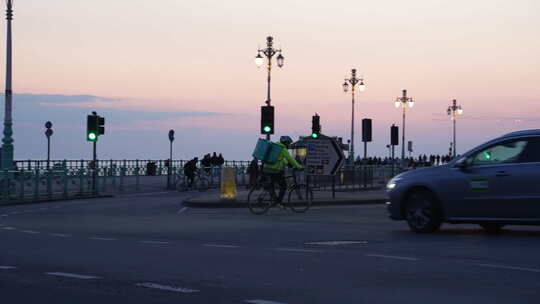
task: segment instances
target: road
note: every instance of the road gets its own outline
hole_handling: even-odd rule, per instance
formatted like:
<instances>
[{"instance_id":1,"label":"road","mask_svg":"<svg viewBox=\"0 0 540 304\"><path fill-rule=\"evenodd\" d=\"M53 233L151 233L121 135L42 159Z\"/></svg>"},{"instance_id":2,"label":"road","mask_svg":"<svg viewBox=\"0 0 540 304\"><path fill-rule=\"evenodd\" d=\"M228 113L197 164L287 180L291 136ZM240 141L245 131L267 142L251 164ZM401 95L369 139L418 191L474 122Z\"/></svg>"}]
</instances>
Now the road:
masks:
<instances>
[{"instance_id":1,"label":"road","mask_svg":"<svg viewBox=\"0 0 540 304\"><path fill-rule=\"evenodd\" d=\"M0 293L3 303L222 303L434 303L537 303L540 286L540 227L511 226L501 235L488 235L475 225L445 225L439 233L428 235L417 235L409 231L405 223L388 220L384 205L315 207L305 214L295 214L285 210L273 210L266 216L253 216L245 209L195 209L182 206L182 200L196 193L172 193L160 192L123 195L112 198L0 207Z\"/></svg>"}]
</instances>

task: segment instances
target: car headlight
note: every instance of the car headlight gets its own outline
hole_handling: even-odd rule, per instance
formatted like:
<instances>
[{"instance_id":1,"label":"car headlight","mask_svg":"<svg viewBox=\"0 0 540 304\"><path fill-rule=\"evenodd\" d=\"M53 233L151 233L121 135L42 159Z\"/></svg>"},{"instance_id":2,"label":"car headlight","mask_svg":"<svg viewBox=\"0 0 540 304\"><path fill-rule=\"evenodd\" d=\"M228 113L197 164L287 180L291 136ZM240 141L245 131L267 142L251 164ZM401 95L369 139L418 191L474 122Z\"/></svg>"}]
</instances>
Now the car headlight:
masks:
<instances>
[{"instance_id":1,"label":"car headlight","mask_svg":"<svg viewBox=\"0 0 540 304\"><path fill-rule=\"evenodd\" d=\"M398 178L392 178L387 184L386 186L387 190L391 190L395 188L400 179Z\"/></svg>"}]
</instances>

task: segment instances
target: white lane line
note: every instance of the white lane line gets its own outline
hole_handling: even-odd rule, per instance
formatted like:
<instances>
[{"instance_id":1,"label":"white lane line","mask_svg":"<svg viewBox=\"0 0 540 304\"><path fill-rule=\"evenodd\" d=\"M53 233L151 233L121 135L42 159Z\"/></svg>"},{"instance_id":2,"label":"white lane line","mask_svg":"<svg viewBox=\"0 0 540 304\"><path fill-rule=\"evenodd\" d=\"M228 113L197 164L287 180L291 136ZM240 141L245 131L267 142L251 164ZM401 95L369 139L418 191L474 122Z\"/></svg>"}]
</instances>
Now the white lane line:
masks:
<instances>
[{"instance_id":1,"label":"white lane line","mask_svg":"<svg viewBox=\"0 0 540 304\"><path fill-rule=\"evenodd\" d=\"M309 245L317 245L336 246L342 245L361 244L368 244L368 242L366 241L322 241L320 242L309 242L304 244Z\"/></svg>"},{"instance_id":2,"label":"white lane line","mask_svg":"<svg viewBox=\"0 0 540 304\"><path fill-rule=\"evenodd\" d=\"M7 214L3 214L1 215L0 216L2 217L6 217L10 215Z\"/></svg>"},{"instance_id":3,"label":"white lane line","mask_svg":"<svg viewBox=\"0 0 540 304\"><path fill-rule=\"evenodd\" d=\"M63 238L71 237L71 235L69 234L53 233L49 234L52 236L59 237L65 237Z\"/></svg>"},{"instance_id":4,"label":"white lane line","mask_svg":"<svg viewBox=\"0 0 540 304\"><path fill-rule=\"evenodd\" d=\"M33 234L37 234L41 233L39 231L27 230L21 230L19 231L23 233Z\"/></svg>"},{"instance_id":5,"label":"white lane line","mask_svg":"<svg viewBox=\"0 0 540 304\"><path fill-rule=\"evenodd\" d=\"M91 237L88 239L93 240L109 241L115 241L118 239L114 238L110 238L98 237Z\"/></svg>"},{"instance_id":6,"label":"white lane line","mask_svg":"<svg viewBox=\"0 0 540 304\"><path fill-rule=\"evenodd\" d=\"M271 301L267 300L253 299L255 300L245 300L244 303L255 304L285 304L287 303Z\"/></svg>"},{"instance_id":7,"label":"white lane line","mask_svg":"<svg viewBox=\"0 0 540 304\"><path fill-rule=\"evenodd\" d=\"M148 244L169 244L169 242L159 241L146 241L142 240L144 241L138 241L139 243Z\"/></svg>"},{"instance_id":8,"label":"white lane line","mask_svg":"<svg viewBox=\"0 0 540 304\"><path fill-rule=\"evenodd\" d=\"M5 270L16 269L16 267L14 266L6 266L0 265L0 270Z\"/></svg>"},{"instance_id":9,"label":"white lane line","mask_svg":"<svg viewBox=\"0 0 540 304\"><path fill-rule=\"evenodd\" d=\"M58 272L46 272L45 274L54 276L58 276L71 278L82 279L100 279L100 277L96 276L85 275L79 274L70 273Z\"/></svg>"},{"instance_id":10,"label":"white lane line","mask_svg":"<svg viewBox=\"0 0 540 304\"><path fill-rule=\"evenodd\" d=\"M234 245L218 244L205 244L202 246L209 247L226 248L238 248L241 246Z\"/></svg>"},{"instance_id":11,"label":"white lane line","mask_svg":"<svg viewBox=\"0 0 540 304\"><path fill-rule=\"evenodd\" d=\"M295 248L275 248L276 251L289 252L298 252L315 253L320 253L324 251L320 250L309 249Z\"/></svg>"},{"instance_id":12,"label":"white lane line","mask_svg":"<svg viewBox=\"0 0 540 304\"><path fill-rule=\"evenodd\" d=\"M9 227L4 227L1 229L8 230L16 230L16 228L12 227L11 227L7 226Z\"/></svg>"},{"instance_id":13,"label":"white lane line","mask_svg":"<svg viewBox=\"0 0 540 304\"><path fill-rule=\"evenodd\" d=\"M418 261L421 259L412 257L394 256L390 255L368 254L367 254L364 256L370 257L374 257L383 258L401 260L414 261Z\"/></svg>"},{"instance_id":14,"label":"white lane line","mask_svg":"<svg viewBox=\"0 0 540 304\"><path fill-rule=\"evenodd\" d=\"M180 214L186 211L187 209L188 211L188 207L184 207L180 209L177 213L178 214Z\"/></svg>"},{"instance_id":15,"label":"white lane line","mask_svg":"<svg viewBox=\"0 0 540 304\"><path fill-rule=\"evenodd\" d=\"M489 264L474 264L472 265L483 267L496 268L500 269L515 270L540 273L540 269L534 268L520 267L503 265Z\"/></svg>"},{"instance_id":16,"label":"white lane line","mask_svg":"<svg viewBox=\"0 0 540 304\"><path fill-rule=\"evenodd\" d=\"M163 290L168 291L184 293L192 293L199 292L199 290L174 286L164 285L148 282L146 283L138 283L134 285L136 286L150 288Z\"/></svg>"},{"instance_id":17,"label":"white lane line","mask_svg":"<svg viewBox=\"0 0 540 304\"><path fill-rule=\"evenodd\" d=\"M14 211L16 212L11 212L11 214L16 215L16 214L20 214L22 212Z\"/></svg>"},{"instance_id":18,"label":"white lane line","mask_svg":"<svg viewBox=\"0 0 540 304\"><path fill-rule=\"evenodd\" d=\"M60 206L59 206L53 206L55 207L50 207L56 209L60 208Z\"/></svg>"},{"instance_id":19,"label":"white lane line","mask_svg":"<svg viewBox=\"0 0 540 304\"><path fill-rule=\"evenodd\" d=\"M150 192L142 193L132 194L120 195L120 197L124 197L139 196L143 196L159 194L172 193L167 191L163 191L161 192Z\"/></svg>"}]
</instances>

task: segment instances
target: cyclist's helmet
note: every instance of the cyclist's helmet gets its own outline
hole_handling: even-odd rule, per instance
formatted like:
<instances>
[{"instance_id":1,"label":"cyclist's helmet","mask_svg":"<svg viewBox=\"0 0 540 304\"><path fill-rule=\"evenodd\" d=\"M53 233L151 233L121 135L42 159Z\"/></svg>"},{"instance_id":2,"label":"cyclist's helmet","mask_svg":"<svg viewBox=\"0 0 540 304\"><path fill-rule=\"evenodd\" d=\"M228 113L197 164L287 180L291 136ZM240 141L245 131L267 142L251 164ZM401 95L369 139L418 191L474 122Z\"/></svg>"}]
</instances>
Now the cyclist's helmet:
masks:
<instances>
[{"instance_id":1,"label":"cyclist's helmet","mask_svg":"<svg viewBox=\"0 0 540 304\"><path fill-rule=\"evenodd\" d=\"M284 145L288 147L293 141L291 137L289 136L281 136L280 138L280 142L284 144Z\"/></svg>"}]
</instances>

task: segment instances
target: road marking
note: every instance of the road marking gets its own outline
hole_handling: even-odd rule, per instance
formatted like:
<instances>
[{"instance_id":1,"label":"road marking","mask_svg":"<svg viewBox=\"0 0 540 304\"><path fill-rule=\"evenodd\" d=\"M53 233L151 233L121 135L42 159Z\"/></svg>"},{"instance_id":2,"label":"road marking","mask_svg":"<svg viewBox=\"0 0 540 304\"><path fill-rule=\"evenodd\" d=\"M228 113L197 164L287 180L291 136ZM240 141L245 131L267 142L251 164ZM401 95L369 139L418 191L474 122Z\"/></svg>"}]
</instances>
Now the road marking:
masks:
<instances>
[{"instance_id":1,"label":"road marking","mask_svg":"<svg viewBox=\"0 0 540 304\"><path fill-rule=\"evenodd\" d=\"M531 272L536 272L536 273L540 272L540 269L534 268L521 267L511 266L502 265L490 264L474 264L474 265L482 267L497 268L501 269L516 270Z\"/></svg>"},{"instance_id":2,"label":"road marking","mask_svg":"<svg viewBox=\"0 0 540 304\"><path fill-rule=\"evenodd\" d=\"M364 256L373 257L384 258L401 260L414 261L418 261L421 259L417 258L411 257L393 256L389 255L369 254L367 254Z\"/></svg>"},{"instance_id":3,"label":"road marking","mask_svg":"<svg viewBox=\"0 0 540 304\"><path fill-rule=\"evenodd\" d=\"M109 241L115 241L118 239L114 238L110 238L98 237L91 237L88 239L94 240Z\"/></svg>"},{"instance_id":4,"label":"road marking","mask_svg":"<svg viewBox=\"0 0 540 304\"><path fill-rule=\"evenodd\" d=\"M5 270L16 269L16 267L14 266L4 266L0 265L0 270Z\"/></svg>"},{"instance_id":5,"label":"road marking","mask_svg":"<svg viewBox=\"0 0 540 304\"><path fill-rule=\"evenodd\" d=\"M61 237L67 237L65 238L70 237L72 236L68 234L54 233L49 234L52 236Z\"/></svg>"},{"instance_id":6,"label":"road marking","mask_svg":"<svg viewBox=\"0 0 540 304\"><path fill-rule=\"evenodd\" d=\"M20 214L22 212L16 211L15 212L11 212L11 214L16 215L16 214Z\"/></svg>"},{"instance_id":7,"label":"road marking","mask_svg":"<svg viewBox=\"0 0 540 304\"><path fill-rule=\"evenodd\" d=\"M320 253L324 251L320 250L306 249L296 248L278 248L274 249L277 251L290 252L303 252L316 253Z\"/></svg>"},{"instance_id":8,"label":"road marking","mask_svg":"<svg viewBox=\"0 0 540 304\"><path fill-rule=\"evenodd\" d=\"M271 301L267 300L253 299L255 300L245 300L244 303L255 304L285 304L287 303Z\"/></svg>"},{"instance_id":9,"label":"road marking","mask_svg":"<svg viewBox=\"0 0 540 304\"><path fill-rule=\"evenodd\" d=\"M20 230L20 232L31 234L37 234L41 233L39 231L27 230Z\"/></svg>"},{"instance_id":10,"label":"road marking","mask_svg":"<svg viewBox=\"0 0 540 304\"><path fill-rule=\"evenodd\" d=\"M169 242L159 241L146 241L142 240L144 241L138 241L139 243L150 244L169 244Z\"/></svg>"},{"instance_id":11,"label":"road marking","mask_svg":"<svg viewBox=\"0 0 540 304\"><path fill-rule=\"evenodd\" d=\"M309 245L317 245L336 246L342 245L359 244L368 244L368 242L366 241L322 241L320 242L309 242L304 244Z\"/></svg>"},{"instance_id":12,"label":"road marking","mask_svg":"<svg viewBox=\"0 0 540 304\"><path fill-rule=\"evenodd\" d=\"M144 196L158 194L172 193L168 191L162 191L160 192L150 192L142 193L132 194L120 195L120 197L124 197L137 196Z\"/></svg>"},{"instance_id":13,"label":"road marking","mask_svg":"<svg viewBox=\"0 0 540 304\"><path fill-rule=\"evenodd\" d=\"M189 207L184 207L180 209L177 213L178 214L180 214L189 209L187 208Z\"/></svg>"},{"instance_id":14,"label":"road marking","mask_svg":"<svg viewBox=\"0 0 540 304\"><path fill-rule=\"evenodd\" d=\"M209 247L226 248L238 248L241 246L234 245L218 244L205 244L202 246Z\"/></svg>"},{"instance_id":15,"label":"road marking","mask_svg":"<svg viewBox=\"0 0 540 304\"><path fill-rule=\"evenodd\" d=\"M53 206L55 207L50 207L56 209L60 208L60 206L59 206Z\"/></svg>"},{"instance_id":16,"label":"road marking","mask_svg":"<svg viewBox=\"0 0 540 304\"><path fill-rule=\"evenodd\" d=\"M9 227L3 227L4 230L16 230L16 228L11 227L7 226Z\"/></svg>"},{"instance_id":17,"label":"road marking","mask_svg":"<svg viewBox=\"0 0 540 304\"><path fill-rule=\"evenodd\" d=\"M134 285L136 286L164 290L168 291L184 293L192 293L199 292L199 290L192 289L166 285L164 285L153 283L148 282L146 283L138 283Z\"/></svg>"},{"instance_id":18,"label":"road marking","mask_svg":"<svg viewBox=\"0 0 540 304\"><path fill-rule=\"evenodd\" d=\"M58 272L47 272L44 274L55 276L59 276L72 278L81 279L98 279L101 277L95 276L86 275L70 273Z\"/></svg>"},{"instance_id":19,"label":"road marking","mask_svg":"<svg viewBox=\"0 0 540 304\"><path fill-rule=\"evenodd\" d=\"M6 217L10 215L7 214L3 214L1 215L0 216L2 217Z\"/></svg>"}]
</instances>

